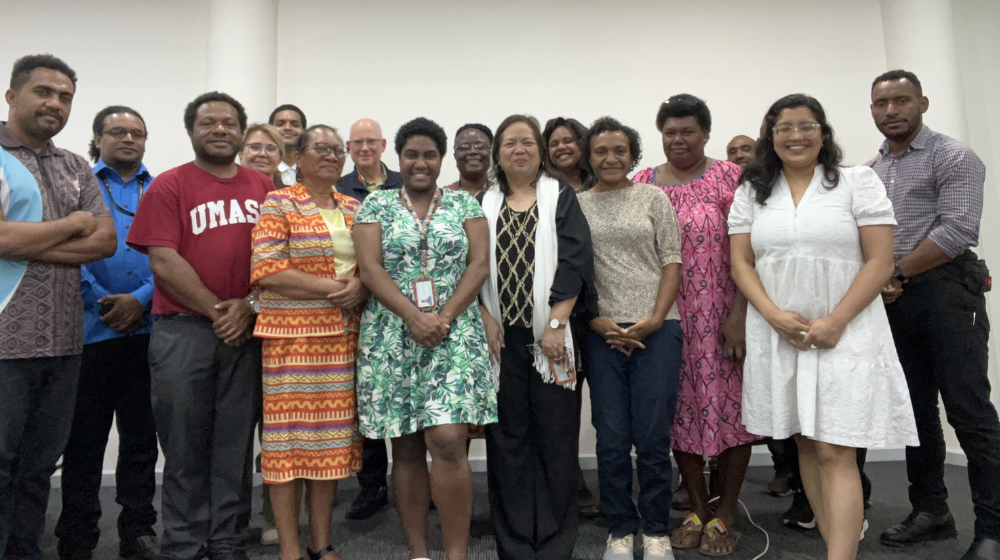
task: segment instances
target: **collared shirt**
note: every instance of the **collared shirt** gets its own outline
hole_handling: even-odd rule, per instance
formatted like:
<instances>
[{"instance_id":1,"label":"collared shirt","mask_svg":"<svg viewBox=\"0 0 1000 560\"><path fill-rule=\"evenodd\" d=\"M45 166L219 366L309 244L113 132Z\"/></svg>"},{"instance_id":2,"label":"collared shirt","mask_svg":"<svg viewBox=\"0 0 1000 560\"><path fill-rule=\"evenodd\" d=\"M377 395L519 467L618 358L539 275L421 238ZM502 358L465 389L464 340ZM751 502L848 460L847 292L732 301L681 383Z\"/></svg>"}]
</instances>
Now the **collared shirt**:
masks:
<instances>
[{"instance_id":1,"label":"collared shirt","mask_svg":"<svg viewBox=\"0 0 1000 560\"><path fill-rule=\"evenodd\" d=\"M894 252L896 261L912 252L923 240L929 238L946 254L953 258L969 248L977 245L983 205L985 166L971 148L943 134L934 132L925 125L904 153L898 156L891 154L887 139L882 145L877 156L866 164L874 170L885 185L898 223L894 235Z\"/></svg>"},{"instance_id":2,"label":"collared shirt","mask_svg":"<svg viewBox=\"0 0 1000 560\"><path fill-rule=\"evenodd\" d=\"M373 191L360 174L356 167L352 172L344 176L336 185L338 192L352 197L362 202ZM377 190L400 189L403 185L403 180L401 175L397 172L389 169L382 163L383 177L382 183Z\"/></svg>"},{"instance_id":3,"label":"collared shirt","mask_svg":"<svg viewBox=\"0 0 1000 560\"><path fill-rule=\"evenodd\" d=\"M0 359L15 359L64 356L82 353L83 337L83 307L80 289L81 275L79 266L29 262L20 281L5 307L0 306ZM12 190L40 192L42 203L41 221L53 221L67 216L75 211L89 211L97 218L109 217L110 213L103 200L98 183L87 161L81 156L56 147L50 140L38 154L20 143L4 122L0 122L0 146L17 160L10 167L20 164L19 185L12 185Z\"/></svg>"},{"instance_id":4,"label":"collared shirt","mask_svg":"<svg viewBox=\"0 0 1000 560\"><path fill-rule=\"evenodd\" d=\"M92 169L101 185L105 203L111 212L118 238L118 247L114 256L81 267L82 280L81 289L84 305L84 344L90 344L126 335L114 330L101 321L99 299L114 294L131 294L143 305L145 326L133 334L146 334L151 332L151 320L150 311L154 287L148 256L126 245L126 239L134 218L121 210L135 214L141 195L154 179L144 164L128 182L123 182L119 173L101 161Z\"/></svg>"},{"instance_id":5,"label":"collared shirt","mask_svg":"<svg viewBox=\"0 0 1000 560\"><path fill-rule=\"evenodd\" d=\"M297 174L297 165L288 166L284 161L281 161L278 166L278 170L281 175L281 181L284 186L292 186L298 182L296 178Z\"/></svg>"},{"instance_id":6,"label":"collared shirt","mask_svg":"<svg viewBox=\"0 0 1000 560\"><path fill-rule=\"evenodd\" d=\"M359 170L355 168L358 174L359 179L367 190L371 193L380 190L385 183L388 174L388 170L384 163L380 162L380 166L381 174L375 181L369 182Z\"/></svg>"}]
</instances>

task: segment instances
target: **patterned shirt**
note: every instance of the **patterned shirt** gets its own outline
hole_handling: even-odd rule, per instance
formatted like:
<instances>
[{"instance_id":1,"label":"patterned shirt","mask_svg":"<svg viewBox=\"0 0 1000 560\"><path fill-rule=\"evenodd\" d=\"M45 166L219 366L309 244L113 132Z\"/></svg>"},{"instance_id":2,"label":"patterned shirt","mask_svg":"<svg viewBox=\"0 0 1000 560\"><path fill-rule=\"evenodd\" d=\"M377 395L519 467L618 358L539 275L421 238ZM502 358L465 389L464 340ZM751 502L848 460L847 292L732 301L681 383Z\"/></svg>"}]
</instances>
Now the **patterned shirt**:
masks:
<instances>
[{"instance_id":1,"label":"patterned shirt","mask_svg":"<svg viewBox=\"0 0 1000 560\"><path fill-rule=\"evenodd\" d=\"M866 164L873 169L885 185L898 222L894 236L895 259L899 260L911 252L925 239L929 238L948 256L954 258L968 248L977 245L983 205L985 174L985 166L971 148L943 134L937 133L924 126L903 154L896 156L889 151L888 141L884 142L877 156Z\"/></svg>"},{"instance_id":2,"label":"patterned shirt","mask_svg":"<svg viewBox=\"0 0 1000 560\"><path fill-rule=\"evenodd\" d=\"M6 305L0 309L0 359L55 357L82 353L83 339L83 306L80 289L81 283L81 267L29 261L19 284ZM95 218L111 217L104 202L98 182L87 161L77 154L56 147L50 140L38 154L20 143L4 122L0 122L0 146L18 161L9 164L19 167L21 185L11 185L11 190L36 190L41 194L42 206L41 222L57 220L79 210L91 212Z\"/></svg>"},{"instance_id":3,"label":"patterned shirt","mask_svg":"<svg viewBox=\"0 0 1000 560\"><path fill-rule=\"evenodd\" d=\"M538 212L537 203L532 205L528 210L521 212L514 211L504 201L497 223L496 248L496 261L498 280L498 293L504 325L528 328L532 328L534 303L533 298L534 282L535 240L538 221Z\"/></svg>"}]
</instances>

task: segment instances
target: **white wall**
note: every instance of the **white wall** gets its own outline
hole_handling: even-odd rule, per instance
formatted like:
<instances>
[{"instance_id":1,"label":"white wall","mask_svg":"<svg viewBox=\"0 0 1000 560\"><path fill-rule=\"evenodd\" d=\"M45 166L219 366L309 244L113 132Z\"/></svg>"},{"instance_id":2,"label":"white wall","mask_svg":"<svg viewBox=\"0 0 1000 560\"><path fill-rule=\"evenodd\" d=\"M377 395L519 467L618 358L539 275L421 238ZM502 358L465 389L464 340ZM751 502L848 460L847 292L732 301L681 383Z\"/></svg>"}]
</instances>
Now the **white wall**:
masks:
<instances>
[{"instance_id":1,"label":"white wall","mask_svg":"<svg viewBox=\"0 0 1000 560\"><path fill-rule=\"evenodd\" d=\"M607 113L640 130L645 142L644 167L664 161L654 120L658 104L674 93L690 92L708 101L714 122L708 155L722 158L726 142L735 134L755 135L767 105L786 93L807 92L822 101L850 164L864 164L882 142L868 111L871 78L886 70L881 17L878 0L846 0L804 3L796 0L739 1L628 0L612 3L589 0L434 0L347 2L280 0L278 16L277 103L298 103L312 123L327 123L345 131L359 117L379 119L390 142L398 126L412 118L423 115L440 123L450 135L465 122L481 122L493 128L510 113L525 112L544 120L560 114L588 122ZM70 122L55 142L64 147L85 153L93 115L108 104L129 104L144 114L150 133L146 163L156 173L192 159L182 120L183 106L205 88L208 3L200 0L144 1L79 0L75 2L0 0L4 32L0 37L0 70L5 74L19 55L49 51L67 60L81 76ZM989 0L956 1L956 24L972 143L989 165L1000 162L1000 139L994 141L991 130L1000 130L1000 108L997 104L997 4ZM984 245L992 262L1000 263L1000 227L984 219ZM589 423L589 399L585 399L581 454L593 455L594 435ZM991 216L1000 212L1000 193L991 173L987 209ZM452 182L458 174L449 163L440 180ZM924 84L933 102L927 121L934 127L933 84ZM113 469L116 446L110 445L105 468ZM390 146L385 161L394 168L397 160ZM264 112L249 115L252 122L267 119ZM475 443L472 454L483 454L481 442ZM253 35L231 40L253 42Z\"/></svg>"},{"instance_id":2,"label":"white wall","mask_svg":"<svg viewBox=\"0 0 1000 560\"><path fill-rule=\"evenodd\" d=\"M1000 3L993 0L953 0L952 5L961 79L969 134L969 143L986 165L987 173L983 216L978 253L991 266L994 276L1000 281L1000 210L1000 183L997 172L1000 167L1000 102L997 95L1000 90L1000 67L996 64L1000 57L1000 36L996 32L1000 23ZM1000 371L997 358L996 330L1000 324L1000 292L994 291L987 298L989 315L993 322L990 349L990 379L993 390L992 401L1000 409ZM946 430L949 452L961 452L950 425ZM934 107L932 97L930 113Z\"/></svg>"}]
</instances>

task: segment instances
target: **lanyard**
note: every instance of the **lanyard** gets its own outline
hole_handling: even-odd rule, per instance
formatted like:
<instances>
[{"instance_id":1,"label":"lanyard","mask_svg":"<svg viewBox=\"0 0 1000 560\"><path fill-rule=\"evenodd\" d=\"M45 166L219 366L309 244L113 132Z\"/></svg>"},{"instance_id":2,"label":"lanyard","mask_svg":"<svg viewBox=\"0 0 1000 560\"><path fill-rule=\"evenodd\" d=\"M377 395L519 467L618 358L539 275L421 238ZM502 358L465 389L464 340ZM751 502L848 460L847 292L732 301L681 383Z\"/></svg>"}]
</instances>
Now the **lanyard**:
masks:
<instances>
[{"instance_id":1,"label":"lanyard","mask_svg":"<svg viewBox=\"0 0 1000 560\"><path fill-rule=\"evenodd\" d=\"M423 220L419 218L407 192L405 187L400 189L401 193L401 199L404 206L411 214L418 227L420 234L420 242L419 249L421 253L421 272L426 273L428 258L428 241L429 225L434 214L440 203L441 197L441 189L437 188L429 206L426 216Z\"/></svg>"},{"instance_id":2,"label":"lanyard","mask_svg":"<svg viewBox=\"0 0 1000 560\"><path fill-rule=\"evenodd\" d=\"M100 177L100 181L107 192L109 198L117 211L129 217L133 217L135 216L134 212L131 212L121 207L114 199L109 185L105 177ZM139 191L136 205L143 195L145 186L144 179L138 177L137 181L139 186Z\"/></svg>"}]
</instances>

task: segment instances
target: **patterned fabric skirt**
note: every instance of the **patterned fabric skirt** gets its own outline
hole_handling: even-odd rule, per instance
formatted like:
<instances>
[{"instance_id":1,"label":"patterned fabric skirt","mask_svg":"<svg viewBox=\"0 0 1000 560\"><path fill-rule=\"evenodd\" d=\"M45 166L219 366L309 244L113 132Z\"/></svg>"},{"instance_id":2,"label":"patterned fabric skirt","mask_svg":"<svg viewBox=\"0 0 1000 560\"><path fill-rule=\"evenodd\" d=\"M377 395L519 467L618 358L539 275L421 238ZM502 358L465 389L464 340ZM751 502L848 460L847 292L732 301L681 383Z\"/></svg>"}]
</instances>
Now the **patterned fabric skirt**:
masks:
<instances>
[{"instance_id":1,"label":"patterned fabric skirt","mask_svg":"<svg viewBox=\"0 0 1000 560\"><path fill-rule=\"evenodd\" d=\"M362 440L359 434L356 412L355 375L356 334L351 333L346 336L284 339L263 339L263 430L261 466L264 483L279 484L297 479L328 480L342 479L361 469Z\"/></svg>"}]
</instances>

